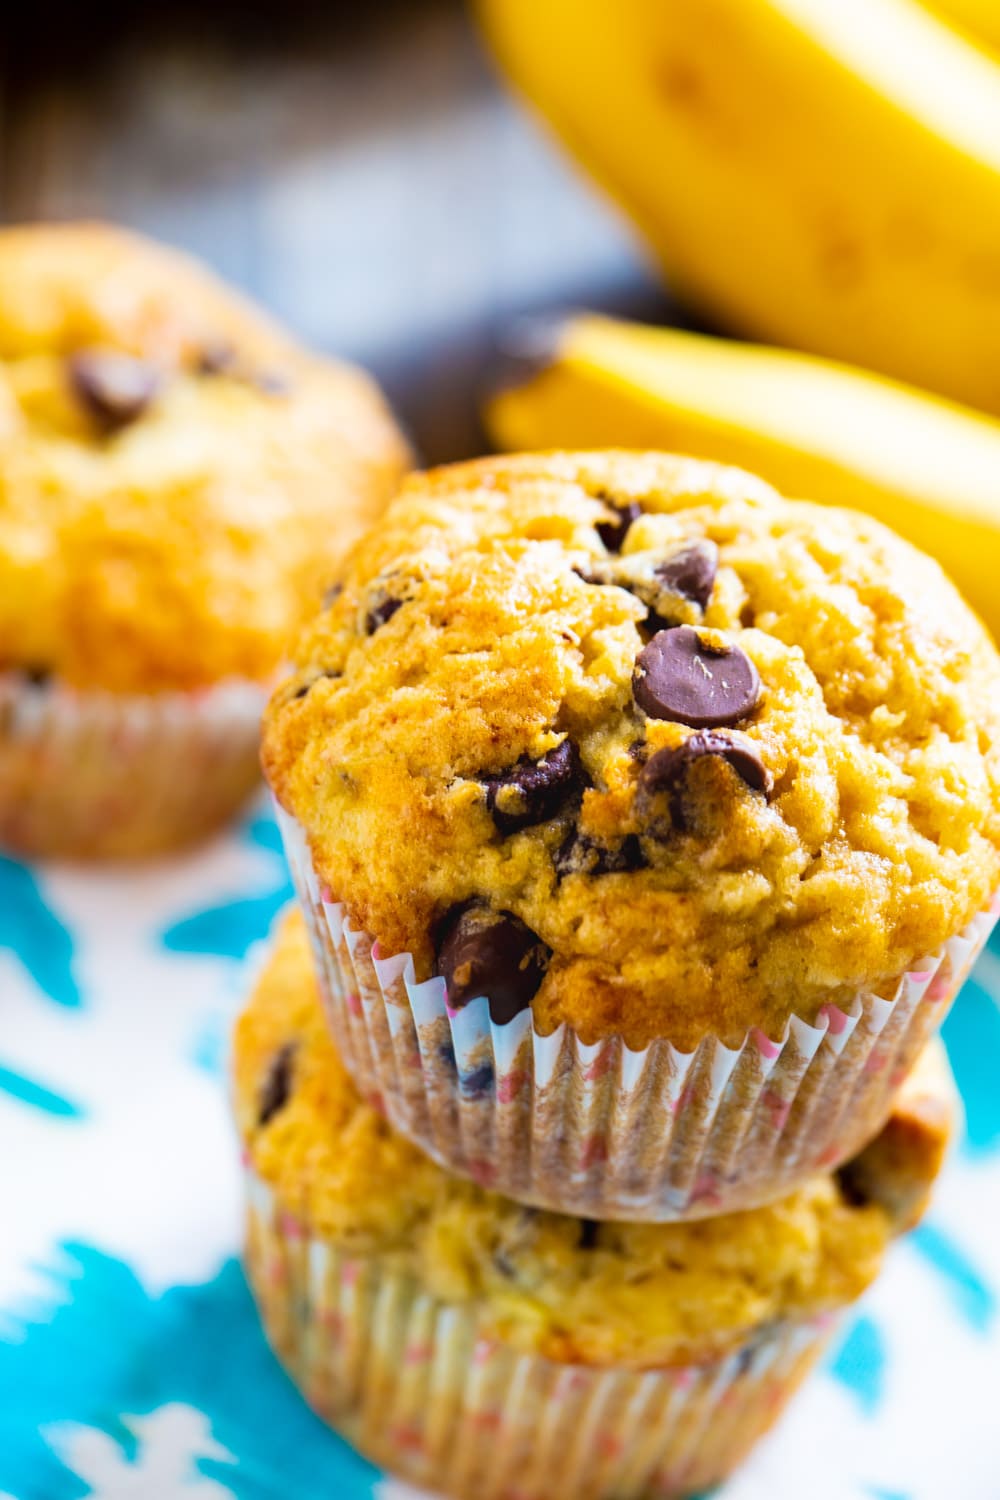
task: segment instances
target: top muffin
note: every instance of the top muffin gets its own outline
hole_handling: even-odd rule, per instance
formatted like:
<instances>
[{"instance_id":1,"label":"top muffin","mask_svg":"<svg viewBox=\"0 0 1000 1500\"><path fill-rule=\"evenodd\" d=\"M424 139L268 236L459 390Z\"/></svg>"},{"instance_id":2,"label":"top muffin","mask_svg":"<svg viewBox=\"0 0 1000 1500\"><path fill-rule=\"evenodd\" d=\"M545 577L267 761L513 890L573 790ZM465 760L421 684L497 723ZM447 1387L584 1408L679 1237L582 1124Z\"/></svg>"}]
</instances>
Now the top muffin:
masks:
<instances>
[{"instance_id":1,"label":"top muffin","mask_svg":"<svg viewBox=\"0 0 1000 1500\"><path fill-rule=\"evenodd\" d=\"M115 229L94 225L28 227L0 232L0 668L52 673L73 686L133 692L196 688L229 677L267 679L334 560L381 509L407 463L407 450L373 384L357 370L308 355L263 316L186 257Z\"/></svg>"},{"instance_id":2,"label":"top muffin","mask_svg":"<svg viewBox=\"0 0 1000 1500\"><path fill-rule=\"evenodd\" d=\"M752 1025L777 1038L793 1013L811 1021L826 1002L847 1004L859 988L891 996L902 973L954 935L987 901L1000 880L1000 662L983 628L935 564L866 516L787 500L743 472L663 455L608 454L503 458L417 475L344 564L336 597L298 642L295 677L275 695L265 725L264 767L283 805L306 827L318 875L384 952L411 951L420 977L444 973L452 1006L486 993L499 1022L529 1004L542 1032L568 1021L588 1042L618 1031L633 1048L663 1036L688 1049L709 1031L736 1045Z\"/></svg>"}]
</instances>

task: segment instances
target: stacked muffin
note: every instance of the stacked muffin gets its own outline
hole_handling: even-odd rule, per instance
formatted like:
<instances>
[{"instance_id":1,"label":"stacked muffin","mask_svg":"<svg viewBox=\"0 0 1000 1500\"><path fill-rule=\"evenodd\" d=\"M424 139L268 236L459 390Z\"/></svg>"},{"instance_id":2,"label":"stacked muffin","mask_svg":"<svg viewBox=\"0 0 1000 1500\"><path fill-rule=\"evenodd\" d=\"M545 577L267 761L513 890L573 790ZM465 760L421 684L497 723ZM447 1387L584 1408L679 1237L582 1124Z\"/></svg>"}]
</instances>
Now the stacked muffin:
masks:
<instances>
[{"instance_id":1,"label":"stacked muffin","mask_svg":"<svg viewBox=\"0 0 1000 1500\"><path fill-rule=\"evenodd\" d=\"M382 509L407 464L407 447L367 375L304 352L259 312L185 257L108 226L71 225L18 228L0 232L0 845L31 855L135 855L180 845L209 831L237 807L258 778L259 721L287 641L319 598L321 583L336 559Z\"/></svg>"},{"instance_id":2,"label":"stacked muffin","mask_svg":"<svg viewBox=\"0 0 1000 1500\"><path fill-rule=\"evenodd\" d=\"M616 454L510 458L416 476L350 557L266 716L264 752L311 941L313 980L300 925L289 928L236 1034L237 1103L250 1177L249 1267L271 1338L319 1411L389 1467L456 1496L686 1496L723 1476L767 1426L821 1347L831 1320L874 1276L889 1236L913 1221L938 1166L951 1112L947 1073L926 1046L990 928L1000 871L1000 663L984 632L934 565L867 518L787 501L740 472L666 457Z\"/></svg>"}]
</instances>

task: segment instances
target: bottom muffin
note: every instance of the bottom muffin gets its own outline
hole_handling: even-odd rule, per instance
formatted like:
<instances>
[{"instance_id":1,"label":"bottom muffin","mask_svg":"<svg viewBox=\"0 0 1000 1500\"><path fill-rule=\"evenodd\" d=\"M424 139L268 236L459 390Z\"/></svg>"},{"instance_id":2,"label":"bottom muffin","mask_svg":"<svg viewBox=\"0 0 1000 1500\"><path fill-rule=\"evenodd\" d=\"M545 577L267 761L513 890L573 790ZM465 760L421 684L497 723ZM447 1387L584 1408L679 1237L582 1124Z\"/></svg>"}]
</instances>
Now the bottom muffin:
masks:
<instances>
[{"instance_id":1,"label":"bottom muffin","mask_svg":"<svg viewBox=\"0 0 1000 1500\"><path fill-rule=\"evenodd\" d=\"M314 1408L373 1460L416 1483L471 1500L544 1500L568 1492L577 1500L694 1494L728 1475L771 1424L823 1348L837 1316L875 1278L890 1239L919 1216L954 1123L955 1097L942 1053L930 1050L905 1088L884 1134L844 1171L815 1177L793 1194L765 1208L682 1224L596 1223L521 1206L448 1174L409 1144L358 1096L335 1051L323 1019L301 917L289 918L235 1035L235 1106L246 1155L248 1186L247 1268L269 1339Z\"/></svg>"}]
</instances>

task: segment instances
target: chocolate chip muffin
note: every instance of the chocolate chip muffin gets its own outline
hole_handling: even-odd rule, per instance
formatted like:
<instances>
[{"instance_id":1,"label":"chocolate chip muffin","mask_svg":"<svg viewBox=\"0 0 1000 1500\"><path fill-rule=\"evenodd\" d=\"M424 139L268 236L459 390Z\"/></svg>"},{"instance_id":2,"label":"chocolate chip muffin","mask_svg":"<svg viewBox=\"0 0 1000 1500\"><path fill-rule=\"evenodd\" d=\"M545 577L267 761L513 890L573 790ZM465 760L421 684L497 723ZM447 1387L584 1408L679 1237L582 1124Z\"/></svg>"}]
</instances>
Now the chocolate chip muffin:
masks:
<instances>
[{"instance_id":1,"label":"chocolate chip muffin","mask_svg":"<svg viewBox=\"0 0 1000 1500\"><path fill-rule=\"evenodd\" d=\"M1000 880L1000 661L984 630L934 563L865 516L787 500L743 473L667 456L617 454L497 459L417 476L343 567L338 593L298 642L294 677L277 692L266 718L264 756L269 781L309 844L301 888L321 919L336 908L325 960L330 995L360 996L370 1030L377 976L359 943L345 956L340 929L374 937L380 955L411 954L414 982L442 981L437 1034L413 1032L424 1071L447 1071L443 1024L469 1037L471 1004L482 996L489 1012L467 1063L494 1069L493 1105L516 1074L552 1114L569 1061L541 1088L535 1055L498 1059L495 1032L527 1014L535 1039L569 1035L582 1047L606 1047L600 1067L624 1084L629 1057L660 1045L655 1143L623 1174L622 1193L637 1193L672 1127L684 1160L670 1166L684 1212L701 1179L711 1207L737 1193L784 1190L782 1132L802 1171L852 1154L883 1122L893 1093L990 922L980 918ZM579 1129L549 1165L553 1192L629 1145L649 1119L615 1116L583 1078L562 1090ZM398 1049L383 1089L394 1120L455 1165L438 1109L402 1102ZM477 1172L488 1172L502 1150L497 1120L473 1132ZM346 1021L341 1035L349 1062L372 1051L351 1046ZM837 1108L818 1106L837 1071ZM587 1195L552 1205L601 1211ZM392 1009L384 1034L396 1039L402 1019ZM523 1192L505 1168L495 1185Z\"/></svg>"},{"instance_id":2,"label":"chocolate chip muffin","mask_svg":"<svg viewBox=\"0 0 1000 1500\"><path fill-rule=\"evenodd\" d=\"M954 1122L955 1096L940 1050L923 1060L879 1142L842 1175L817 1175L784 1200L765 1209L684 1225L611 1225L530 1210L445 1173L402 1138L357 1093L325 1028L301 917L287 924L234 1036L235 1109L247 1160L249 1188L248 1270L270 1338L316 1409L374 1457L415 1480L457 1495L508 1492L484 1467L509 1463L530 1496L564 1492L553 1480L560 1457L544 1440L550 1425L576 1425L586 1452L579 1460L605 1476L588 1494L688 1494L723 1476L775 1416L821 1348L832 1318L875 1277L890 1238L919 1214ZM695 1453L686 1439L694 1429L701 1435ZM585 1403L600 1387L607 1399Z\"/></svg>"},{"instance_id":3,"label":"chocolate chip muffin","mask_svg":"<svg viewBox=\"0 0 1000 1500\"><path fill-rule=\"evenodd\" d=\"M303 351L264 316L185 257L108 226L32 226L0 232L0 842L28 852L133 853L185 841L225 815L253 785L255 720L282 653L340 553L380 511L407 463L406 447L368 377ZM147 786L151 755L164 763Z\"/></svg>"}]
</instances>

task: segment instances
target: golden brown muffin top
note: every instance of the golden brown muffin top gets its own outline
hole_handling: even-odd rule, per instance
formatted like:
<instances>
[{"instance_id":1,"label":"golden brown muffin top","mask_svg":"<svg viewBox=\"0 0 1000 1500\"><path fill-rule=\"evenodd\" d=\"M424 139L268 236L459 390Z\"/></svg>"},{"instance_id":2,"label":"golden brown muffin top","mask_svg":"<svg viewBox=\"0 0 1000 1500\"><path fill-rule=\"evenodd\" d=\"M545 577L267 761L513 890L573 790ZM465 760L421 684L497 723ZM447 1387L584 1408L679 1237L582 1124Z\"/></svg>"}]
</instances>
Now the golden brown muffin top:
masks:
<instances>
[{"instance_id":1,"label":"golden brown muffin top","mask_svg":"<svg viewBox=\"0 0 1000 1500\"><path fill-rule=\"evenodd\" d=\"M290 637L319 596L322 581L341 552L381 510L407 463L407 450L372 382L358 370L306 354L249 304L190 259L123 231L102 225L27 226L0 232L0 667L55 674L71 685L129 692L195 688L232 676L268 679Z\"/></svg>"},{"instance_id":2,"label":"golden brown muffin top","mask_svg":"<svg viewBox=\"0 0 1000 1500\"><path fill-rule=\"evenodd\" d=\"M385 952L412 951L420 978L444 971L453 1003L497 991L497 1018L529 1002L541 1031L568 1020L588 1041L619 1031L633 1047L661 1035L689 1048L709 1031L735 1043L755 1024L777 1039L792 1013L811 1021L825 1002L848 1004L859 987L891 995L901 974L956 933L987 901L1000 879L1000 661L984 630L934 563L866 516L784 499L743 472L669 456L613 453L503 458L417 475L344 565L341 592L299 640L293 680L277 692L265 722L264 767L282 803L307 829L319 875Z\"/></svg>"},{"instance_id":3,"label":"golden brown muffin top","mask_svg":"<svg viewBox=\"0 0 1000 1500\"><path fill-rule=\"evenodd\" d=\"M239 1128L254 1169L272 1188L282 1207L311 1232L350 1254L379 1256L447 1303L478 1302L487 1329L515 1346L567 1362L651 1367L711 1358L737 1347L773 1319L807 1319L847 1304L872 1280L901 1217L911 1220L940 1164L942 1144L953 1125L956 1099L941 1052L903 1089L897 1112L907 1120L907 1130L886 1129L896 1144L887 1178L858 1164L853 1181L823 1174L771 1207L680 1225L599 1223L522 1207L444 1171L392 1129L382 1116L360 1099L330 1039L318 998L304 925L297 912L288 917L249 1005L237 1023L234 1048L235 1104Z\"/></svg>"}]
</instances>

